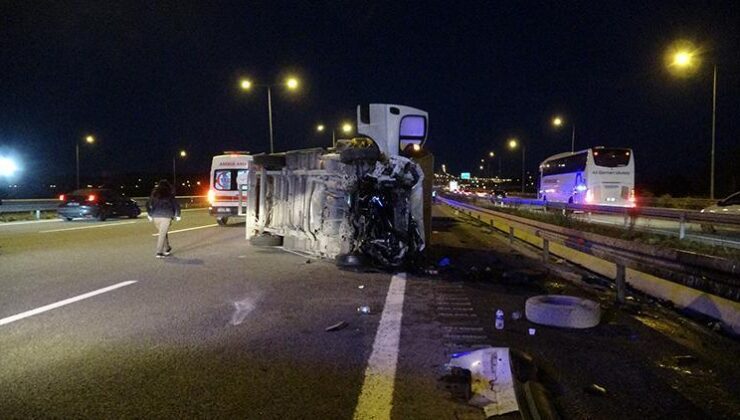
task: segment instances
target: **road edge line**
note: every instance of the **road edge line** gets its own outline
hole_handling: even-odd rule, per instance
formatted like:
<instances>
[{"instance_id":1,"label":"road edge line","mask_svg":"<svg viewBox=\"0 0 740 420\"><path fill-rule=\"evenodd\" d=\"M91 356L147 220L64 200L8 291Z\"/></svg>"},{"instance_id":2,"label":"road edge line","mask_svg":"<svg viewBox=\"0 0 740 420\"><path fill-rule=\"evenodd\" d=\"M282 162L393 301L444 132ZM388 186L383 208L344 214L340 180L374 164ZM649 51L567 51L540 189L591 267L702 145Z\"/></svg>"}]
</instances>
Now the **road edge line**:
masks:
<instances>
[{"instance_id":1,"label":"road edge line","mask_svg":"<svg viewBox=\"0 0 740 420\"><path fill-rule=\"evenodd\" d=\"M380 322L377 330L372 352L368 360L363 384L354 413L353 419L358 420L372 419L377 420L390 419L392 410L394 389L400 342L401 325L406 284L406 273L397 273L392 276Z\"/></svg>"}]
</instances>

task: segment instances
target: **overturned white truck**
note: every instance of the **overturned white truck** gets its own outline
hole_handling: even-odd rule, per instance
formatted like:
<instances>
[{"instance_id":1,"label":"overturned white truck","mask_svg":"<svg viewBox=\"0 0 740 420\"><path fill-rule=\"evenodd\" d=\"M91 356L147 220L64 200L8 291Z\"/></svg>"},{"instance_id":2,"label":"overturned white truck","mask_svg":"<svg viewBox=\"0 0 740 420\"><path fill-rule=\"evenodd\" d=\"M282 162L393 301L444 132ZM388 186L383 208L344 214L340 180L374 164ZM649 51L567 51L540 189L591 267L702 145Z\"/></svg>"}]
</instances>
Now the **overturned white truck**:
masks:
<instances>
[{"instance_id":1,"label":"overturned white truck","mask_svg":"<svg viewBox=\"0 0 740 420\"><path fill-rule=\"evenodd\" d=\"M246 235L253 245L283 245L286 249L334 259L341 265L372 265L394 268L415 262L423 250L430 231L433 158L423 147L428 136L428 112L406 106L386 104L358 105L357 114L357 138L337 141L336 147L295 150L282 153L254 155L247 185L240 187L246 197Z\"/></svg>"}]
</instances>

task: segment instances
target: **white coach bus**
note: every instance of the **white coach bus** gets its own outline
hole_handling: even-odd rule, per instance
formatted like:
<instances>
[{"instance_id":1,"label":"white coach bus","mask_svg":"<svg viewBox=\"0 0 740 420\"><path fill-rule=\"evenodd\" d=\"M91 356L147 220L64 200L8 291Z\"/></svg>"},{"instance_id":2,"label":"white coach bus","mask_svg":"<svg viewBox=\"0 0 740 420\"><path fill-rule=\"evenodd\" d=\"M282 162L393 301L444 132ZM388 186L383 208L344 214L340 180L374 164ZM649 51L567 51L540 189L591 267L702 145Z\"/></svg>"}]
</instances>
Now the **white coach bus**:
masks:
<instances>
[{"instance_id":1,"label":"white coach bus","mask_svg":"<svg viewBox=\"0 0 740 420\"><path fill-rule=\"evenodd\" d=\"M545 159L540 165L540 186L538 192L538 198L545 201L580 204L608 205L630 207L635 206L634 187L634 158L632 150L627 148L617 148L595 147L586 150L558 154Z\"/></svg>"}]
</instances>

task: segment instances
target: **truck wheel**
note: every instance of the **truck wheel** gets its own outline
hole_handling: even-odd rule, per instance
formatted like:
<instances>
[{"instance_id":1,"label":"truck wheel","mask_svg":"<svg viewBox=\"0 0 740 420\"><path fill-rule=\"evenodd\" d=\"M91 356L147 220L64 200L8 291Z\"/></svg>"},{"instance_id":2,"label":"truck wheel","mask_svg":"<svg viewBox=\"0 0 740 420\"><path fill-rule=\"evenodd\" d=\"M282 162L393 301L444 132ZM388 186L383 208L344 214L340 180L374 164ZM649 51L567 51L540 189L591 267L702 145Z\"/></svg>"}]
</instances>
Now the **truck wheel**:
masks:
<instances>
[{"instance_id":1,"label":"truck wheel","mask_svg":"<svg viewBox=\"0 0 740 420\"><path fill-rule=\"evenodd\" d=\"M283 242L283 238L281 236L266 234L260 234L262 235L257 235L250 238L251 245L259 247L263 247L282 246Z\"/></svg>"},{"instance_id":2,"label":"truck wheel","mask_svg":"<svg viewBox=\"0 0 740 420\"><path fill-rule=\"evenodd\" d=\"M218 225L223 226L227 225L228 221L228 217L219 217L216 219Z\"/></svg>"},{"instance_id":3,"label":"truck wheel","mask_svg":"<svg viewBox=\"0 0 740 420\"><path fill-rule=\"evenodd\" d=\"M345 149L340 152L340 158L342 163L351 163L357 161L376 161L380 159L380 152L377 146L372 146L368 147L352 147Z\"/></svg>"}]
</instances>

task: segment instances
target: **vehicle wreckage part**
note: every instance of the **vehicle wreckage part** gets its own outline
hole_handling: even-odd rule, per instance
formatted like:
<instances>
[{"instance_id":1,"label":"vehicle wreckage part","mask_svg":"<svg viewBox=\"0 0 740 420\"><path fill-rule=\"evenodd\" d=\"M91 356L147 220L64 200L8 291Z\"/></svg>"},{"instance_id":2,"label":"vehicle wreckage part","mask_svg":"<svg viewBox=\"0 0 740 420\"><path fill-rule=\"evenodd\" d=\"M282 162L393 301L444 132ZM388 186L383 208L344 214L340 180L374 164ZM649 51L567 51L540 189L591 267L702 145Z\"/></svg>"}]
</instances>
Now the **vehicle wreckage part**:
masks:
<instances>
[{"instance_id":1,"label":"vehicle wreckage part","mask_svg":"<svg viewBox=\"0 0 740 420\"><path fill-rule=\"evenodd\" d=\"M537 324L569 328L590 328L599 324L601 312L599 304L593 301L573 296L561 295L539 295L527 299L525 306L525 313L528 320Z\"/></svg>"},{"instance_id":2,"label":"vehicle wreckage part","mask_svg":"<svg viewBox=\"0 0 740 420\"><path fill-rule=\"evenodd\" d=\"M254 155L253 160L255 164L259 165L268 170L278 170L283 168L286 164L286 157L281 154L257 154L259 155Z\"/></svg>"}]
</instances>

